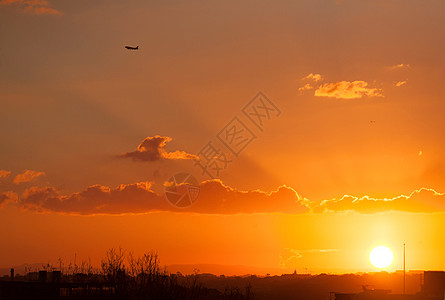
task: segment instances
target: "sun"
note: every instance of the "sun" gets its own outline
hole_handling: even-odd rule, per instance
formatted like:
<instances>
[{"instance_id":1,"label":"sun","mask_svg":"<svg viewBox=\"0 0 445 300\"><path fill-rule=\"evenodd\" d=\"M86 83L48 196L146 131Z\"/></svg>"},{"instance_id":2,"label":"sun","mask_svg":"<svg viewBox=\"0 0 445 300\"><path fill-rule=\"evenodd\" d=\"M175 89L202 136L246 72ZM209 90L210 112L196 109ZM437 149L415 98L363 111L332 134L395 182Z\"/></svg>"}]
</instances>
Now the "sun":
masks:
<instances>
[{"instance_id":1,"label":"sun","mask_svg":"<svg viewBox=\"0 0 445 300\"><path fill-rule=\"evenodd\" d=\"M384 246L380 246L373 248L369 255L370 263L371 261L372 265L378 268L385 268L391 265L393 261L394 258L393 253L390 249Z\"/></svg>"}]
</instances>

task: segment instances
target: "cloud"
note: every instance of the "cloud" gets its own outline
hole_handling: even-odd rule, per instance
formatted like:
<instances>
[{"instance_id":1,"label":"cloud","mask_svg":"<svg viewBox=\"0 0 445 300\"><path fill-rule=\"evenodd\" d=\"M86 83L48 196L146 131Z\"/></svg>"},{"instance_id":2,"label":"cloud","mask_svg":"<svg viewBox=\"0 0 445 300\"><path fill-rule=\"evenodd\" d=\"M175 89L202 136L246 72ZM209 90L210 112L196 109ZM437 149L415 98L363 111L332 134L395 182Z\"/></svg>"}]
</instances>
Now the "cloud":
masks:
<instances>
[{"instance_id":1,"label":"cloud","mask_svg":"<svg viewBox=\"0 0 445 300\"><path fill-rule=\"evenodd\" d=\"M416 190L409 195L401 195L390 199L384 198L383 199L373 198L369 196L357 197L349 195L345 195L339 199L324 200L320 204L313 207L313 212L321 212L330 211L335 212L354 211L359 213L368 214L389 211L397 211L419 213L424 213L445 212L445 193L439 193L432 189L422 188L417 190Z\"/></svg>"},{"instance_id":2,"label":"cloud","mask_svg":"<svg viewBox=\"0 0 445 300\"><path fill-rule=\"evenodd\" d=\"M61 195L54 187L32 187L26 190L23 194L20 204L23 208L39 212L55 212L79 214L83 215L98 214L110 214L141 213L168 209L163 197L156 195L150 188L152 183L142 182L125 185L121 185L114 189L108 187L97 185L90 186L84 191L66 196Z\"/></svg>"},{"instance_id":3,"label":"cloud","mask_svg":"<svg viewBox=\"0 0 445 300\"><path fill-rule=\"evenodd\" d=\"M302 78L302 80L312 80L316 82L321 81L323 79L322 76L323 75L311 73L310 74Z\"/></svg>"},{"instance_id":4,"label":"cloud","mask_svg":"<svg viewBox=\"0 0 445 300\"><path fill-rule=\"evenodd\" d=\"M240 191L225 185L220 180L209 180L201 183L199 197L190 207L183 209L175 207L168 202L164 195L156 194L151 188L151 183L145 182L125 185L121 185L114 189L104 186L94 185L81 192L65 196L52 187L31 187L23 193L19 206L37 212L55 212L87 215L94 214L109 214L142 213L157 211L174 211L200 213L215 214L258 213L280 212L287 213L303 213L309 211L305 199L301 198L292 188L283 186L269 193L258 190L250 191Z\"/></svg>"},{"instance_id":5,"label":"cloud","mask_svg":"<svg viewBox=\"0 0 445 300\"><path fill-rule=\"evenodd\" d=\"M10 171L2 170L0 170L0 179L3 178L4 178L8 177L11 173Z\"/></svg>"},{"instance_id":6,"label":"cloud","mask_svg":"<svg viewBox=\"0 0 445 300\"><path fill-rule=\"evenodd\" d=\"M405 81L399 81L395 83L395 86L398 87L405 85L407 83L406 79Z\"/></svg>"},{"instance_id":7,"label":"cloud","mask_svg":"<svg viewBox=\"0 0 445 300\"><path fill-rule=\"evenodd\" d=\"M304 213L309 211L307 204L307 199L302 198L293 188L284 185L279 187L274 191L268 193L260 190L246 191L241 191L230 187L224 184L219 180L209 180L201 183L200 186L201 188L198 200L190 208L192 211L204 213L217 213L224 214L247 213L271 213L275 212L288 213Z\"/></svg>"},{"instance_id":8,"label":"cloud","mask_svg":"<svg viewBox=\"0 0 445 300\"><path fill-rule=\"evenodd\" d=\"M284 248L286 249L281 250L279 255L279 259L281 267L283 268L288 267L290 261L296 259L303 257L303 255L297 250L289 248Z\"/></svg>"},{"instance_id":9,"label":"cloud","mask_svg":"<svg viewBox=\"0 0 445 300\"><path fill-rule=\"evenodd\" d=\"M390 69L394 70L397 69L406 69L411 67L410 64L406 64L400 63L402 64L398 64L390 67Z\"/></svg>"},{"instance_id":10,"label":"cloud","mask_svg":"<svg viewBox=\"0 0 445 300\"><path fill-rule=\"evenodd\" d=\"M44 0L0 0L0 5L15 5L19 7L24 11L33 14L40 15L44 14L49 15L62 15L62 12L59 11L51 7L50 3L48 1Z\"/></svg>"},{"instance_id":11,"label":"cloud","mask_svg":"<svg viewBox=\"0 0 445 300\"><path fill-rule=\"evenodd\" d=\"M88 215L95 214L111 214L144 213L159 211L168 211L190 213L219 214L227 215L241 213L245 214L260 213L287 213L292 214L354 211L358 213L369 214L390 211L397 211L417 213L424 213L445 212L445 194L436 192L432 189L422 188L413 192L409 196L402 195L392 198L373 198L369 196L357 197L349 195L345 195L339 199L334 199L312 202L302 197L292 188L284 185L271 192L266 192L259 190L242 191L226 185L221 180L209 180L199 183L200 190L198 199L190 206L186 208L178 208L170 204L163 193L158 194L152 190L152 183L144 182L120 185L113 189L106 186L94 185L83 191L69 195L63 195L53 187L33 187L26 189L21 198L19 205L26 209L39 212L53 212ZM9 199L15 202L17 197L9 192L0 197L2 203Z\"/></svg>"},{"instance_id":12,"label":"cloud","mask_svg":"<svg viewBox=\"0 0 445 300\"><path fill-rule=\"evenodd\" d=\"M165 149L166 144L173 139L169 137L164 137L157 135L155 137L149 137L145 138L143 142L138 146L136 151L128 152L120 155L117 157L128 158L132 158L133 160L148 161L156 161L165 159L168 160L177 160L198 159L197 155L190 154L183 151L167 152Z\"/></svg>"},{"instance_id":13,"label":"cloud","mask_svg":"<svg viewBox=\"0 0 445 300\"><path fill-rule=\"evenodd\" d=\"M288 248L285 248L280 252L279 257L281 267L285 268L286 267L292 267L294 266L290 266L291 261L302 258L305 254L320 254L325 253L340 252L340 250L336 249L312 249L300 250Z\"/></svg>"},{"instance_id":14,"label":"cloud","mask_svg":"<svg viewBox=\"0 0 445 300\"><path fill-rule=\"evenodd\" d=\"M8 191L6 192L0 193L0 207L1 207L7 203L10 202L17 202L18 198L17 194L12 191Z\"/></svg>"},{"instance_id":15,"label":"cloud","mask_svg":"<svg viewBox=\"0 0 445 300\"><path fill-rule=\"evenodd\" d=\"M374 97L383 97L382 90L375 88L368 88L368 83L364 81L355 81L351 82L347 81L340 81L340 82L321 84L315 92L314 95L318 97L330 97L340 99L351 99L362 98L363 96Z\"/></svg>"},{"instance_id":16,"label":"cloud","mask_svg":"<svg viewBox=\"0 0 445 300\"><path fill-rule=\"evenodd\" d=\"M18 184L32 181L38 177L45 175L45 173L44 172L40 172L29 170L25 170L25 172L16 176L13 181L16 184Z\"/></svg>"},{"instance_id":17,"label":"cloud","mask_svg":"<svg viewBox=\"0 0 445 300\"><path fill-rule=\"evenodd\" d=\"M313 86L309 84L305 84L305 85L299 88L299 92L300 91L310 90L314 88Z\"/></svg>"}]
</instances>

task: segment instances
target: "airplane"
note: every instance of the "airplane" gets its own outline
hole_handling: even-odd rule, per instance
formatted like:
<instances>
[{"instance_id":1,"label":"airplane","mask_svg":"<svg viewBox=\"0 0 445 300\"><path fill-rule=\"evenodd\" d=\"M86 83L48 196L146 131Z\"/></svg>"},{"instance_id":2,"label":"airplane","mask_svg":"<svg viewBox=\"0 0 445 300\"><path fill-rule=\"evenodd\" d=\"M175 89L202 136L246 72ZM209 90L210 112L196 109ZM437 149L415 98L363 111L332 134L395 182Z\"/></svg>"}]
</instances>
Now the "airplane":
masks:
<instances>
[{"instance_id":1,"label":"airplane","mask_svg":"<svg viewBox=\"0 0 445 300\"><path fill-rule=\"evenodd\" d=\"M138 50L138 47L140 46L133 47L129 46L125 46L126 49L129 50Z\"/></svg>"}]
</instances>

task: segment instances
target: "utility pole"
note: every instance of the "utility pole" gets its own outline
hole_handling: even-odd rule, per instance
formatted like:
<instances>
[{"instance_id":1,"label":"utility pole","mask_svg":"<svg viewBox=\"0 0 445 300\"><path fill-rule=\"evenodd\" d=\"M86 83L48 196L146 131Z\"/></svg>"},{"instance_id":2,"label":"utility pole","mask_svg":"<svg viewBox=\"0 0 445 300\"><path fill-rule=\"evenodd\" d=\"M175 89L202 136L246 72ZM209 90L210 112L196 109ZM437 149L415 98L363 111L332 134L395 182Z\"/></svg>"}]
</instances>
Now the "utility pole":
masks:
<instances>
[{"instance_id":1,"label":"utility pole","mask_svg":"<svg viewBox=\"0 0 445 300\"><path fill-rule=\"evenodd\" d=\"M403 245L403 293L405 296L406 292L406 271L405 258L406 260L405 255L405 251L406 253L405 248L406 248L405 246L405 242Z\"/></svg>"}]
</instances>

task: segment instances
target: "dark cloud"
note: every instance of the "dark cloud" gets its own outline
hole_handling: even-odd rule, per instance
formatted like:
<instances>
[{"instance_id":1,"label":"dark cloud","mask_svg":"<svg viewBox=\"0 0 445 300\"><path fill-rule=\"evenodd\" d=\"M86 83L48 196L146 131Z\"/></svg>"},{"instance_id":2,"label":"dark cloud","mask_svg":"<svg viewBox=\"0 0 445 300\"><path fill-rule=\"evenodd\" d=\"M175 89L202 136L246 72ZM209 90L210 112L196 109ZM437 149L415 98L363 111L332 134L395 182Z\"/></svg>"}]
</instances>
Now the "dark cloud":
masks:
<instances>
[{"instance_id":1,"label":"dark cloud","mask_svg":"<svg viewBox=\"0 0 445 300\"><path fill-rule=\"evenodd\" d=\"M144 182L125 185L121 185L114 189L107 187L98 185L90 186L84 191L66 196L61 195L54 187L33 187L26 190L23 195L20 204L24 208L40 212L56 212L80 214L112 214L135 213L142 213L159 210L165 210L167 207L163 197L156 195L150 188L152 184Z\"/></svg>"},{"instance_id":2,"label":"dark cloud","mask_svg":"<svg viewBox=\"0 0 445 300\"><path fill-rule=\"evenodd\" d=\"M18 197L16 193L12 191L8 191L6 192L0 193L0 207L1 207L7 203L10 202L17 202Z\"/></svg>"},{"instance_id":3,"label":"dark cloud","mask_svg":"<svg viewBox=\"0 0 445 300\"><path fill-rule=\"evenodd\" d=\"M271 192L265 192L260 190L242 191L226 185L219 180L209 180L200 183L199 197L191 206L184 208L178 208L168 202L164 194L155 193L150 182L146 182L121 185L114 189L104 186L97 185L91 186L84 191L66 196L60 194L54 187L31 187L24 192L19 205L23 208L39 212L54 212L78 214L110 214L143 213L158 211L168 211L190 213L219 214L283 213L296 214L312 212L316 213L353 211L366 214L390 211L398 211L420 213L445 212L445 194L439 193L431 189L421 188L407 196L403 195L388 199L378 199L366 196L360 198L348 195L335 199L313 202L301 197L294 189L283 185ZM8 197L3 195L0 201L13 200L18 198L11 193Z\"/></svg>"},{"instance_id":4,"label":"dark cloud","mask_svg":"<svg viewBox=\"0 0 445 300\"><path fill-rule=\"evenodd\" d=\"M201 183L201 190L198 199L190 209L194 211L203 213L212 212L224 214L247 213L266 213L270 212L293 213L303 213L309 211L304 199L299 196L296 191L289 187L285 186L281 186L276 190L269 193L260 190L246 191L240 191L225 185L220 180L209 180Z\"/></svg>"},{"instance_id":5,"label":"dark cloud","mask_svg":"<svg viewBox=\"0 0 445 300\"><path fill-rule=\"evenodd\" d=\"M171 160L197 159L198 157L192 154L187 153L183 151L166 152L165 148L166 144L173 139L169 137L157 136L159 135L145 138L143 142L138 146L136 151L129 152L119 155L119 157L126 158L132 158L133 160L146 161Z\"/></svg>"},{"instance_id":6,"label":"dark cloud","mask_svg":"<svg viewBox=\"0 0 445 300\"><path fill-rule=\"evenodd\" d=\"M44 0L0 0L0 5L14 5L20 7L23 11L34 14L39 15L45 14L48 15L62 15L62 12L59 11L51 7L50 3L48 1Z\"/></svg>"},{"instance_id":7,"label":"dark cloud","mask_svg":"<svg viewBox=\"0 0 445 300\"><path fill-rule=\"evenodd\" d=\"M67 196L61 195L54 187L33 187L26 190L23 195L20 204L23 208L39 212L55 212L79 214L108 214L141 213L156 211L173 211L215 214L256 213L276 212L289 213L301 213L309 211L303 200L292 188L281 186L275 191L268 193L259 190L251 191L240 191L227 186L217 180L201 182L199 198L188 208L176 208L168 202L164 195L159 195L152 191L150 183L140 183L121 185L114 189L98 185L91 186L84 191Z\"/></svg>"}]
</instances>

